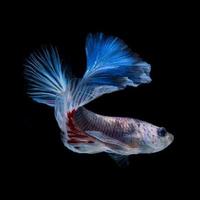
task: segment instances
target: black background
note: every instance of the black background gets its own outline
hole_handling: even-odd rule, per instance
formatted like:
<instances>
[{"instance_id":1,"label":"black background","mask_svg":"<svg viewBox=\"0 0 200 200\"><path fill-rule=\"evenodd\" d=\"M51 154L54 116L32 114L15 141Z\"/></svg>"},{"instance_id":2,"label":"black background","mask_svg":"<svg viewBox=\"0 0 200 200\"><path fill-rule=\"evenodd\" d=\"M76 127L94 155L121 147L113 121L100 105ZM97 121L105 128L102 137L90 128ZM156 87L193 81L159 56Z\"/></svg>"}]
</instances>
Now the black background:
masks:
<instances>
[{"instance_id":1,"label":"black background","mask_svg":"<svg viewBox=\"0 0 200 200\"><path fill-rule=\"evenodd\" d=\"M162 195L171 197L174 193L188 184L187 178L192 175L188 175L191 164L188 160L189 154L187 145L188 133L185 124L185 116L188 104L184 95L189 91L189 87L186 83L187 64L181 60L186 56L184 49L186 45L184 32L186 23L184 13L179 6L155 5L143 5L125 4L121 5L95 4L89 7L78 4L72 8L70 5L37 5L31 4L20 8L11 10L12 15L6 18L6 49L4 49L9 56L8 60L11 79L10 85L14 89L7 91L12 115L7 117L12 118L10 128L12 138L9 142L7 153L10 164L8 168L13 180L10 184L15 187L20 186L18 192L33 194L47 189L47 193L57 191L67 197L70 192L74 195L80 194L84 196L90 195L94 187L97 196L109 191L114 194L131 195L144 195L156 197L159 191L163 191ZM70 65L74 73L80 77L85 69L85 54L84 50L85 38L89 32L103 32L108 35L114 35L124 40L133 51L137 53L146 61L152 65L151 75L152 79L151 83L100 97L87 105L86 107L98 113L110 116L124 116L138 118L166 128L170 132L174 134L175 140L167 149L158 153L149 155L136 155L130 156L130 165L126 168L119 168L106 154L86 155L75 154L64 147L60 139L60 131L55 120L52 108L33 102L26 94L25 82L23 76L23 64L26 57L33 51L44 45L56 45L66 64ZM78 192L84 188L83 194Z\"/></svg>"}]
</instances>

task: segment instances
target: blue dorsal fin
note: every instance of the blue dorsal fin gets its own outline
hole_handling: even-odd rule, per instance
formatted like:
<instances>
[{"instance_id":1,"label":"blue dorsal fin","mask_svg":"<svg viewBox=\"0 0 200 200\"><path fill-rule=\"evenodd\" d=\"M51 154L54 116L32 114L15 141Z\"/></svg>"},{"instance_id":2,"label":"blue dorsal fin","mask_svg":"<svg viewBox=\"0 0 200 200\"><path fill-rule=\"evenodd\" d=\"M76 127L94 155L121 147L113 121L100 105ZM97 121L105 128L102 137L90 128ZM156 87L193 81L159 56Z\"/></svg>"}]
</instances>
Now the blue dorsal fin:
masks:
<instances>
[{"instance_id":1,"label":"blue dorsal fin","mask_svg":"<svg viewBox=\"0 0 200 200\"><path fill-rule=\"evenodd\" d=\"M132 86L136 86L143 83L148 83L151 81L150 74L150 65L146 62L142 61L139 57L134 54L122 40L116 37L110 36L106 36L102 33L98 33L93 35L89 34L86 41L87 68L83 78L87 80L92 84L97 85L109 85L116 86L119 88L123 88L127 86L127 85Z\"/></svg>"},{"instance_id":2,"label":"blue dorsal fin","mask_svg":"<svg viewBox=\"0 0 200 200\"><path fill-rule=\"evenodd\" d=\"M85 73L79 84L77 86L75 104L77 107L82 106L104 94L111 93L123 89L127 86L131 86L135 87L141 84L151 82L150 73L151 66L137 57L131 51L123 41L116 37L106 36L103 33L93 34L89 34L86 41L87 68Z\"/></svg>"}]
</instances>

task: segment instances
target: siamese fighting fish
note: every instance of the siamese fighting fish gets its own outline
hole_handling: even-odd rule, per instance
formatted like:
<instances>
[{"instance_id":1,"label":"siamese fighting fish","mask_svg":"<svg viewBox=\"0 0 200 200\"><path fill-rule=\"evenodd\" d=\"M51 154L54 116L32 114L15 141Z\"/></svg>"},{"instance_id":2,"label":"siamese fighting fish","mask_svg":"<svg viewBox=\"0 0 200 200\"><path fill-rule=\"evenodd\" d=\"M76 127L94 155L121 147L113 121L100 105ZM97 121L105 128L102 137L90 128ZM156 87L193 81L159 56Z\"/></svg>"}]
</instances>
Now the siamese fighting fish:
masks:
<instances>
[{"instance_id":1,"label":"siamese fighting fish","mask_svg":"<svg viewBox=\"0 0 200 200\"><path fill-rule=\"evenodd\" d=\"M108 36L102 33L90 34L87 36L85 45L86 59L86 70L82 78L78 78L74 77L68 68L64 66L56 48L52 47L33 52L26 60L25 65L25 78L28 83L28 93L34 101L53 107L55 115L58 125L61 130L61 137L64 145L72 151L77 153L94 154L102 152L106 152L114 159L119 162L125 160L129 155L136 154L154 153L162 150L172 143L174 136L163 127L159 127L150 123L137 119L132 118L104 116L93 112L83 106L102 95L125 89L127 86L132 87L136 87L142 84L146 84L151 82L150 74L151 66L130 50L126 44L118 37Z\"/></svg>"}]
</instances>

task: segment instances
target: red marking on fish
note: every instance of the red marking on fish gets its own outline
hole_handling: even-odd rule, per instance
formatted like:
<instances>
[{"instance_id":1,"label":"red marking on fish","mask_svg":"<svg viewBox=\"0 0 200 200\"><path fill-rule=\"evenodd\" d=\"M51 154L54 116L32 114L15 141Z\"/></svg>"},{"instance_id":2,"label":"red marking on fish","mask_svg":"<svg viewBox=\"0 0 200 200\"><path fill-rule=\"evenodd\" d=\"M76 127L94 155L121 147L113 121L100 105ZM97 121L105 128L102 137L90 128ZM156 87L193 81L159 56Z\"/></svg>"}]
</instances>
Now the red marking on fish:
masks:
<instances>
[{"instance_id":1,"label":"red marking on fish","mask_svg":"<svg viewBox=\"0 0 200 200\"><path fill-rule=\"evenodd\" d=\"M68 143L74 144L81 143L94 143L95 141L95 139L89 136L75 125L74 119L74 115L76 111L74 108L72 111L67 113L68 123L67 121L67 126L68 130L67 130L69 138Z\"/></svg>"}]
</instances>

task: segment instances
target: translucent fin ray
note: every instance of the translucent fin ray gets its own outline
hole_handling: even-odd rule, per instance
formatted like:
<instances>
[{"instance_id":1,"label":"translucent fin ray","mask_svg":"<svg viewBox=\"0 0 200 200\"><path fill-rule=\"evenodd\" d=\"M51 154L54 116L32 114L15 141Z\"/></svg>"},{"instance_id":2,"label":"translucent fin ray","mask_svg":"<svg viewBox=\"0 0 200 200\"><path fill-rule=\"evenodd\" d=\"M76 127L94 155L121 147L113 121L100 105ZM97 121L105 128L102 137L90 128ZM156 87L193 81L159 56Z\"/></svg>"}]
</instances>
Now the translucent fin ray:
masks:
<instances>
[{"instance_id":1,"label":"translucent fin ray","mask_svg":"<svg viewBox=\"0 0 200 200\"><path fill-rule=\"evenodd\" d=\"M37 102L46 104L50 106L54 106L55 102L56 96L64 92L68 83L69 78L67 74L62 68L62 64L60 58L56 49L52 47L48 49L43 49L30 55L30 57L26 60L25 69L25 77L28 81L28 94Z\"/></svg>"}]
</instances>

